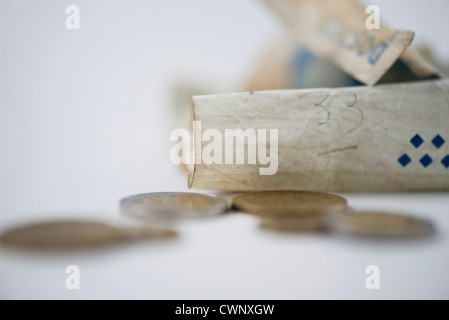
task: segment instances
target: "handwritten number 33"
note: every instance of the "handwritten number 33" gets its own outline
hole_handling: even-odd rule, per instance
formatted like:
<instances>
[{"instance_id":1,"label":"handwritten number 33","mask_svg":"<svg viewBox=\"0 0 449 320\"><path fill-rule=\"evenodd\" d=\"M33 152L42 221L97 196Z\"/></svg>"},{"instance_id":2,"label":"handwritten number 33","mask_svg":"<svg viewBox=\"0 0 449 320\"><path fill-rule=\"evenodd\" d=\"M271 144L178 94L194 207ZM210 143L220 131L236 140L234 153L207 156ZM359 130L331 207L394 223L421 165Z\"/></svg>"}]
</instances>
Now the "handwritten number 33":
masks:
<instances>
[{"instance_id":1,"label":"handwritten number 33","mask_svg":"<svg viewBox=\"0 0 449 320\"><path fill-rule=\"evenodd\" d=\"M350 93L342 93L344 94L335 95L334 98L341 100L339 101L345 100L349 100L346 103L346 107L352 109L360 114L360 119L356 126L355 126L345 133L349 134L353 132L359 128L363 124L364 120L364 114L362 110L356 106L358 100L356 94ZM331 117L331 113L329 109L324 103L332 96L328 93L325 93L325 97L314 104L317 108L318 107L322 109L326 112L326 118L323 122L319 122L318 125L325 125L330 121ZM301 99L308 95L312 94L312 92L304 95L300 96L300 100ZM313 94L317 94L314 91ZM319 96L316 97L319 98Z\"/></svg>"}]
</instances>

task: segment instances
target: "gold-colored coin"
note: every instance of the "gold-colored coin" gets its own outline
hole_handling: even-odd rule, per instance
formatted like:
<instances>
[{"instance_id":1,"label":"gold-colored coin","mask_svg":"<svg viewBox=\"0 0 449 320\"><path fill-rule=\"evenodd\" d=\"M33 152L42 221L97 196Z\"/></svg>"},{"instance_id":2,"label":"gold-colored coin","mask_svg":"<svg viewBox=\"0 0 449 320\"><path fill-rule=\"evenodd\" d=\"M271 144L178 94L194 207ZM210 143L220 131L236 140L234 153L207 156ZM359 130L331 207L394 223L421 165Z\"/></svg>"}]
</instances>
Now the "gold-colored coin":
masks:
<instances>
[{"instance_id":1,"label":"gold-colored coin","mask_svg":"<svg viewBox=\"0 0 449 320\"><path fill-rule=\"evenodd\" d=\"M351 235L378 237L400 237L423 236L430 235L435 232L433 225L428 221L412 217L392 213L374 212L357 212L355 213L336 215L329 218L326 224L329 230L335 233Z\"/></svg>"},{"instance_id":2,"label":"gold-colored coin","mask_svg":"<svg viewBox=\"0 0 449 320\"><path fill-rule=\"evenodd\" d=\"M175 237L175 231L144 228L122 228L100 222L77 220L68 220L66 221L51 221L31 224L10 229L3 233L0 237L0 243L6 245L28 247L69 247L90 246L113 243L133 239L155 239Z\"/></svg>"},{"instance_id":3,"label":"gold-colored coin","mask_svg":"<svg viewBox=\"0 0 449 320\"><path fill-rule=\"evenodd\" d=\"M261 222L261 227L265 229L270 229L278 231L297 232L318 232L324 230L323 218L319 215L315 216L311 216L298 218L286 217L262 217Z\"/></svg>"},{"instance_id":4,"label":"gold-colored coin","mask_svg":"<svg viewBox=\"0 0 449 320\"><path fill-rule=\"evenodd\" d=\"M233 203L234 208L249 213L261 216L292 217L299 217L320 215L331 212L335 212L343 210L347 207L347 200L339 196L327 193L307 191L263 191L261 192L254 192L241 195L234 198Z\"/></svg>"}]
</instances>

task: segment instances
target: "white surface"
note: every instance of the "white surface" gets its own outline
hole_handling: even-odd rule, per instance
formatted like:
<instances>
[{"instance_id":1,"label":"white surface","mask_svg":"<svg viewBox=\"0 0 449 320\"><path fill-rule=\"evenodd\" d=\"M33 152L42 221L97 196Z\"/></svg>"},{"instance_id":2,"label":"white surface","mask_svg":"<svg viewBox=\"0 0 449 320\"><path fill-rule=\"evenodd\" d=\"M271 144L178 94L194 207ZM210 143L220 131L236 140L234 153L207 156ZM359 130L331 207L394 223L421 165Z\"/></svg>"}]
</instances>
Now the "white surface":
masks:
<instances>
[{"instance_id":1,"label":"white surface","mask_svg":"<svg viewBox=\"0 0 449 320\"><path fill-rule=\"evenodd\" d=\"M134 193L186 190L186 178L169 160L171 121L170 88L179 78L205 82L221 91L239 90L245 83L258 55L282 29L282 25L258 1L105 1L76 1L81 11L81 29L73 32L65 29L65 9L72 1L0 0L0 228L45 217L89 216L118 220L118 199ZM449 298L448 266L449 198L447 194L412 194L408 195L347 195L350 205L357 209L389 209L431 218L439 227L439 236L432 240L409 243L381 243L333 238L329 236L276 234L260 230L254 217L234 213L220 218L188 222L178 226L181 238L167 243L127 245L83 253L29 253L0 249L0 298L248 298ZM414 1L386 1L377 1L384 19L393 27L416 30L418 42L426 40L433 45L440 57L448 59L449 49L446 39L448 2L444 0ZM371 292L365 288L365 267L372 263L381 268L381 290ZM70 291L65 288L65 267L74 263L81 268L81 291Z\"/></svg>"}]
</instances>

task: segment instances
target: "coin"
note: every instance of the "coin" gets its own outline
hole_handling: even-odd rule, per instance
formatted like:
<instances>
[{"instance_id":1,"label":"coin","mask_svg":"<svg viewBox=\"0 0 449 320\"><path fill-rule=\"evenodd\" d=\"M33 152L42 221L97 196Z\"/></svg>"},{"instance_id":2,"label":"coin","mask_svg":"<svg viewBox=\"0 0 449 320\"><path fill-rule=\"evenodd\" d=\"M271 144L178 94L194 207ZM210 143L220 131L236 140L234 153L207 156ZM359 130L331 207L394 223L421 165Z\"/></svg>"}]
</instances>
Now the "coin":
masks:
<instances>
[{"instance_id":1,"label":"coin","mask_svg":"<svg viewBox=\"0 0 449 320\"><path fill-rule=\"evenodd\" d=\"M162 219L176 219L181 218L204 217L218 215L228 210L228 205L227 200L211 196L193 193L170 193L155 193L136 195L123 199L120 203L120 208L123 213L144 217Z\"/></svg>"},{"instance_id":2,"label":"coin","mask_svg":"<svg viewBox=\"0 0 449 320\"><path fill-rule=\"evenodd\" d=\"M343 210L347 207L347 201L343 198L336 195L326 193L307 191L262 191L243 194L234 198L233 203L234 208L249 213L261 216L273 216L292 217L318 215Z\"/></svg>"},{"instance_id":3,"label":"coin","mask_svg":"<svg viewBox=\"0 0 449 320\"><path fill-rule=\"evenodd\" d=\"M355 235L360 235L376 237L406 237L432 235L435 231L434 226L428 221L412 217L392 213L376 212L355 212L357 213L342 214L331 217L327 220L326 225L331 232L342 234Z\"/></svg>"},{"instance_id":4,"label":"coin","mask_svg":"<svg viewBox=\"0 0 449 320\"><path fill-rule=\"evenodd\" d=\"M158 238L171 237L176 235L174 231L143 228L121 228L100 222L76 220L56 221L36 223L18 227L9 230L1 235L0 240L2 244L18 246L47 247L89 246L116 242L129 239L148 238Z\"/></svg>"},{"instance_id":5,"label":"coin","mask_svg":"<svg viewBox=\"0 0 449 320\"><path fill-rule=\"evenodd\" d=\"M315 232L323 230L323 220L321 216L317 215L318 216L313 216L297 218L283 217L262 217L261 222L261 227L266 229L270 229L280 231L287 231L310 232Z\"/></svg>"}]
</instances>

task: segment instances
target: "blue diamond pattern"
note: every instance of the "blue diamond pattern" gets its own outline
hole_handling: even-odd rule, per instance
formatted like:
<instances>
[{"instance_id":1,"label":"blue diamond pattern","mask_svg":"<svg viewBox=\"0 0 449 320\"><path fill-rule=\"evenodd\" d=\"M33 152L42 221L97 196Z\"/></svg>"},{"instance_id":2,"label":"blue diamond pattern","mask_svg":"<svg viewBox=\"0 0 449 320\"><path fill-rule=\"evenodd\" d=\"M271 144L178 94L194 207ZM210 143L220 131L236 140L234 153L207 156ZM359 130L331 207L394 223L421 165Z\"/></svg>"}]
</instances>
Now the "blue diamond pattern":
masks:
<instances>
[{"instance_id":1,"label":"blue diamond pattern","mask_svg":"<svg viewBox=\"0 0 449 320\"><path fill-rule=\"evenodd\" d=\"M444 167L449 168L449 155L446 156L446 157L442 159L441 163L442 163Z\"/></svg>"},{"instance_id":2,"label":"blue diamond pattern","mask_svg":"<svg viewBox=\"0 0 449 320\"><path fill-rule=\"evenodd\" d=\"M406 154L405 154L401 156L398 160L399 163L404 167L405 167L411 162L411 158ZM449 161L449 157L448 155L448 159Z\"/></svg>"},{"instance_id":3,"label":"blue diamond pattern","mask_svg":"<svg viewBox=\"0 0 449 320\"><path fill-rule=\"evenodd\" d=\"M445 141L440 135L437 135L432 141L433 145L438 149L443 145L444 145Z\"/></svg>"},{"instance_id":4,"label":"blue diamond pattern","mask_svg":"<svg viewBox=\"0 0 449 320\"><path fill-rule=\"evenodd\" d=\"M416 134L410 141L412 145L416 148L419 148L422 144L424 141L419 134Z\"/></svg>"},{"instance_id":5,"label":"blue diamond pattern","mask_svg":"<svg viewBox=\"0 0 449 320\"><path fill-rule=\"evenodd\" d=\"M420 164L421 162L422 166L426 168L427 167L433 162L432 158L428 155L427 154L425 155L420 159Z\"/></svg>"}]
</instances>

